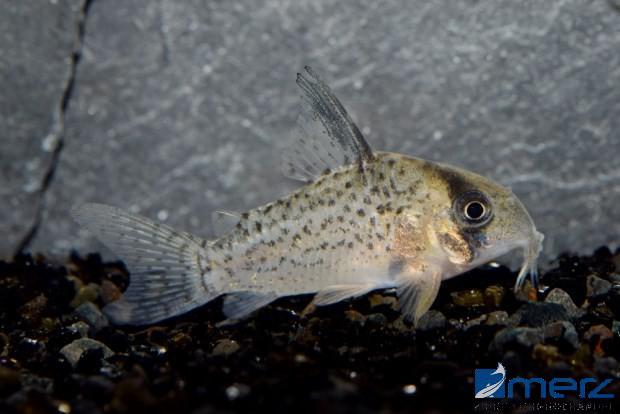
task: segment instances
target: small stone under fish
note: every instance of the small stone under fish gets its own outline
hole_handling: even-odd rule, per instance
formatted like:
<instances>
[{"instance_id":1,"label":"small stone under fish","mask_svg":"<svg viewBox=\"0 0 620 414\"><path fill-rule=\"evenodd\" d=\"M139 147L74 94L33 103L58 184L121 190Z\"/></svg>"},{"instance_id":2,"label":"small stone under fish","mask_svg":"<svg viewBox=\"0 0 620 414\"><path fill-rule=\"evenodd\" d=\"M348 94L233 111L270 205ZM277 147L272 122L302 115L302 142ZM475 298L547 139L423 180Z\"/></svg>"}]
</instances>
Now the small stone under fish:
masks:
<instances>
[{"instance_id":1,"label":"small stone under fish","mask_svg":"<svg viewBox=\"0 0 620 414\"><path fill-rule=\"evenodd\" d=\"M316 73L308 67L296 79L302 91L304 107L293 144L283 154L283 168L287 176L307 182L304 186L282 198L242 214L224 213L238 221L233 229L214 240L206 240L106 205L88 204L73 209L74 218L93 233L124 260L131 274L130 285L120 300L108 304L103 311L116 324L149 324L186 312L225 294L223 312L230 319L239 319L283 296L315 292L314 305L326 305L382 288L396 288L401 309L407 319L415 323L430 307L436 297L441 281L464 272L516 248L524 249L524 260L515 288L519 287L529 273L534 284L537 280L536 263L543 237L536 229L526 209L510 190L484 177L459 168L394 153L373 151L338 99Z\"/></svg>"}]
</instances>

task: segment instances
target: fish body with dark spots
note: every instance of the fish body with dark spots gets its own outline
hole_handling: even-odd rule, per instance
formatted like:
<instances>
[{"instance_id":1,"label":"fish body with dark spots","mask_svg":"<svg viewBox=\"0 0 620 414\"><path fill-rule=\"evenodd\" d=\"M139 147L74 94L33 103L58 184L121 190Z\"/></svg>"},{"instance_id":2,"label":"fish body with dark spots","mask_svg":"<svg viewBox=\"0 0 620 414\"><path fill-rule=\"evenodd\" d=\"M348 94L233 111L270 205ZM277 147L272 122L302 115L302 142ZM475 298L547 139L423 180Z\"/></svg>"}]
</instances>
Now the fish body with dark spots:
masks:
<instances>
[{"instance_id":1,"label":"fish body with dark spots","mask_svg":"<svg viewBox=\"0 0 620 414\"><path fill-rule=\"evenodd\" d=\"M234 277L222 279L221 290L237 288L268 293L273 292L278 296L303 293L318 292L328 285L354 285L365 278L369 284L388 285L390 260L395 250L398 216L404 217L408 211L421 211L424 207L426 196L422 177L410 168L406 177L400 177L398 187L390 185L393 174L392 161L397 160L400 164L421 162L414 159L403 160L399 154L379 153L372 162L372 167L361 173L357 167L346 166L323 174L314 182L281 199L250 211L239 222L231 232L213 243L214 248L233 258ZM216 261L216 267L221 267L224 263ZM415 214L408 219L418 221Z\"/></svg>"},{"instance_id":2,"label":"fish body with dark spots","mask_svg":"<svg viewBox=\"0 0 620 414\"><path fill-rule=\"evenodd\" d=\"M432 304L442 280L455 276L516 248L524 249L524 260L517 286L529 273L536 282L536 261L542 240L525 208L511 191L477 174L455 167L394 153L373 151L332 91L310 68L297 78L305 105L293 143L283 154L283 171L290 177L304 181L305 185L287 196L242 214L223 213L237 223L218 239L207 241L109 206L90 204L74 209L74 216L124 259L131 273L131 284L121 300L108 305L105 312L115 323L147 324L181 314L224 294L224 313L231 319L241 318L280 297L315 292L315 305L327 305L380 288L396 287L404 315L415 322Z\"/></svg>"}]
</instances>

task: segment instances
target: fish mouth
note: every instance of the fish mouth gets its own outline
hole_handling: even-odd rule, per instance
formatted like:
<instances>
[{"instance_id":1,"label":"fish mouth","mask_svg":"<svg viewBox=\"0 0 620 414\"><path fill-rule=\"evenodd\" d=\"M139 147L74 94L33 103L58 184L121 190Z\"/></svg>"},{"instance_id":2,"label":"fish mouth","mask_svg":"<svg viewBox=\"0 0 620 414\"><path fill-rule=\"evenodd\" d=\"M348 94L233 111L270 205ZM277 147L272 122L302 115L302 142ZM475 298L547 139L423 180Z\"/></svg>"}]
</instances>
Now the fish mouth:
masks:
<instances>
[{"instance_id":1,"label":"fish mouth","mask_svg":"<svg viewBox=\"0 0 620 414\"><path fill-rule=\"evenodd\" d=\"M517 277L514 289L515 292L519 291L522 287L528 275L529 275L532 285L537 289L539 285L539 277L537 265L538 258L542 249L542 244L545 236L534 228L532 234L528 242L523 245L523 263Z\"/></svg>"}]
</instances>

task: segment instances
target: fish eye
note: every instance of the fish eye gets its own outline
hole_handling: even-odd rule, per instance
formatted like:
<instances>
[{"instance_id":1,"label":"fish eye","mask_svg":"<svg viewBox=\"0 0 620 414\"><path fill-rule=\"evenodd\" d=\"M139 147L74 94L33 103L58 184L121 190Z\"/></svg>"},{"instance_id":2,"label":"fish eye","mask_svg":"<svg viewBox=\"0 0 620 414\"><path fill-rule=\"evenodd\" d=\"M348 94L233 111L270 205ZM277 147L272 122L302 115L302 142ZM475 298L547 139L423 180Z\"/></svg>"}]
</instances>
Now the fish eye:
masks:
<instances>
[{"instance_id":1,"label":"fish eye","mask_svg":"<svg viewBox=\"0 0 620 414\"><path fill-rule=\"evenodd\" d=\"M464 214L467 219L472 220L480 220L484 215L486 209L484 205L478 201L472 201L467 204L464 209Z\"/></svg>"},{"instance_id":2,"label":"fish eye","mask_svg":"<svg viewBox=\"0 0 620 414\"><path fill-rule=\"evenodd\" d=\"M482 193L478 191L469 191L462 194L455 200L454 211L459 220L464 224L470 227L478 227L487 223L492 217L492 205L490 199Z\"/></svg>"}]
</instances>

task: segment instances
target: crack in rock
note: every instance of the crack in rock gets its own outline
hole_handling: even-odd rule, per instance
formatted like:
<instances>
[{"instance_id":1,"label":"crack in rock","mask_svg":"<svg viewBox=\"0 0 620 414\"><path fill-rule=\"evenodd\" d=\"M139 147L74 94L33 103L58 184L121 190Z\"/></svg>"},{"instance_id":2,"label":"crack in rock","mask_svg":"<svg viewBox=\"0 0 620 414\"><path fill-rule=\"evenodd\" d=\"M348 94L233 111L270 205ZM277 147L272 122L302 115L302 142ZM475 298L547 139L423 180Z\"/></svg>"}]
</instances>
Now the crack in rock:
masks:
<instances>
[{"instance_id":1,"label":"crack in rock","mask_svg":"<svg viewBox=\"0 0 620 414\"><path fill-rule=\"evenodd\" d=\"M32 223L16 247L13 255L18 255L27 250L35 237L43 220L46 203L46 195L55 174L63 147L64 141L64 122L65 116L72 94L77 72L77 69L81 56L85 32L85 25L89 8L94 0L85 0L77 21L77 34L71 57L71 64L65 80L59 104L56 107L53 116L53 123L49 133L44 140L44 144L52 153L52 157L38 190L37 204L34 218Z\"/></svg>"}]
</instances>

